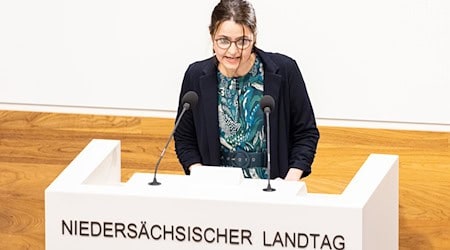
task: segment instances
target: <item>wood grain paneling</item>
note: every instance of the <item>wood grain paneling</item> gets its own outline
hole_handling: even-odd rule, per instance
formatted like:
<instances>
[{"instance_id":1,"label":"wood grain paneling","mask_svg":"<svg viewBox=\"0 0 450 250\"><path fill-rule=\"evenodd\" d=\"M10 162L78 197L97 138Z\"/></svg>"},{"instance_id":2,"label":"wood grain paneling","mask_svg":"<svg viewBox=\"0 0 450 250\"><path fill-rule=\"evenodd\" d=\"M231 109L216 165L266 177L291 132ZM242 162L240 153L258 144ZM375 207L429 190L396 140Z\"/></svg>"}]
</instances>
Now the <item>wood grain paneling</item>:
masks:
<instances>
[{"instance_id":1,"label":"wood grain paneling","mask_svg":"<svg viewBox=\"0 0 450 250\"><path fill-rule=\"evenodd\" d=\"M122 155L122 181L126 181L134 172L153 172L153 168L173 126L173 119L65 114L32 112L0 111L0 249L44 249L44 190L93 138L117 139L121 141ZM450 152L449 147L450 133L329 127L320 127L321 136L312 175L305 179L309 192L320 193L341 193L363 163L371 153L395 154L400 156L400 249L450 249ZM174 153L172 142L160 166L162 172L177 174L183 173Z\"/></svg>"}]
</instances>

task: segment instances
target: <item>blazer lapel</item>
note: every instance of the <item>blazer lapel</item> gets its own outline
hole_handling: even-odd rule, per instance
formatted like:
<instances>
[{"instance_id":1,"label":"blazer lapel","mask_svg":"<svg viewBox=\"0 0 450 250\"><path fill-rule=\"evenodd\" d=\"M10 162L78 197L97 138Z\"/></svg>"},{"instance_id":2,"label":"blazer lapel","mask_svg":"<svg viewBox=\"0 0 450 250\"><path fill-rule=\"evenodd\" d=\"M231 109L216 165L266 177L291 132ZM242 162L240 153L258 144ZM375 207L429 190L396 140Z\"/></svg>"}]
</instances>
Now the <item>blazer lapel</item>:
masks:
<instances>
[{"instance_id":1,"label":"blazer lapel","mask_svg":"<svg viewBox=\"0 0 450 250\"><path fill-rule=\"evenodd\" d=\"M279 67L271 59L266 53L261 50L257 49L257 52L263 62L264 66L264 94L269 95L273 97L275 102L275 106L270 115L270 124L271 132L270 136L271 141L271 145L267 145L271 148L272 157L271 162L276 163L272 165L275 165L278 161L278 152L277 154L278 147L275 145L279 145L278 124L280 115L278 110L284 110L279 108L281 104L280 101L280 90L282 82L282 76L278 73ZM271 168L271 175L275 175L274 168Z\"/></svg>"},{"instance_id":2,"label":"blazer lapel","mask_svg":"<svg viewBox=\"0 0 450 250\"><path fill-rule=\"evenodd\" d=\"M264 94L269 95L273 97L275 102L275 106L274 110L272 110L270 122L271 128L275 128L279 115L277 111L278 110L277 105L280 105L280 91L282 76L278 74L279 67L271 59L265 52L257 48L256 51L261 58L264 65L264 73L265 71L264 80ZM272 142L276 142L272 140Z\"/></svg>"},{"instance_id":3,"label":"blazer lapel","mask_svg":"<svg viewBox=\"0 0 450 250\"><path fill-rule=\"evenodd\" d=\"M208 144L210 155L209 153L211 164L216 165L220 165L220 150L219 135L218 126L219 128L218 119L218 108L217 85L217 77L215 67L211 67L205 70L205 74L200 79L200 97L204 105L202 106L204 117L200 120L205 123L204 126L206 133Z\"/></svg>"}]
</instances>

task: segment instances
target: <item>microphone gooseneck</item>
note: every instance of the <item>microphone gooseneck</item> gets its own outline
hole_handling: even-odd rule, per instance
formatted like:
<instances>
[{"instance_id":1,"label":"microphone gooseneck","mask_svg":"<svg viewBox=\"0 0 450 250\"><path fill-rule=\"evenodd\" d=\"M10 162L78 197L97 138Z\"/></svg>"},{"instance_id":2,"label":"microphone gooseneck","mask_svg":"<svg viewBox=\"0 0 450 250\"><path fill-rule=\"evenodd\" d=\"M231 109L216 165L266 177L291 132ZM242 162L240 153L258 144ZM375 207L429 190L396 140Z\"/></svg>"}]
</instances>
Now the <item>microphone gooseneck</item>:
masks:
<instances>
[{"instance_id":1,"label":"microphone gooseneck","mask_svg":"<svg viewBox=\"0 0 450 250\"><path fill-rule=\"evenodd\" d=\"M181 100L181 101L183 108L181 112L169 137L165 145L155 166L153 181L148 183L149 185L154 186L160 185L161 183L157 181L156 175L157 175L158 168L163 157L164 156L170 142L173 137L176 130L183 116L186 111L195 107L198 101L198 96L196 92L192 91L187 91L189 92L185 93Z\"/></svg>"},{"instance_id":2,"label":"microphone gooseneck","mask_svg":"<svg viewBox=\"0 0 450 250\"><path fill-rule=\"evenodd\" d=\"M267 140L266 144L267 148L267 166L268 182L267 187L263 189L263 191L270 192L276 191L276 189L272 188L270 183L271 177L271 167L270 148L271 144L270 143L270 114L275 106L275 102L273 97L269 95L265 95L261 98L260 102L260 106L263 111L264 111L266 119L266 130Z\"/></svg>"}]
</instances>

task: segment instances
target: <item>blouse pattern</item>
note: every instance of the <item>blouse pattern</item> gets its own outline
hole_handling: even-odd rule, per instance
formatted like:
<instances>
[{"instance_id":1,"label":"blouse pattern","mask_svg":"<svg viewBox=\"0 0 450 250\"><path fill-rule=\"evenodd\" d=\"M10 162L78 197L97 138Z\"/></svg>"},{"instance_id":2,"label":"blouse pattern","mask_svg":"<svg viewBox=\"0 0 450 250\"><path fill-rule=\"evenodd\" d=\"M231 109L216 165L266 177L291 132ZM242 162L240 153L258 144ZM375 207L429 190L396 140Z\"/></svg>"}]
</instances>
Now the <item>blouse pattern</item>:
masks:
<instances>
[{"instance_id":1,"label":"blouse pattern","mask_svg":"<svg viewBox=\"0 0 450 250\"><path fill-rule=\"evenodd\" d=\"M246 75L239 77L227 77L218 71L217 75L219 84L218 89L218 110L219 130L221 149L221 155L234 151L259 152L265 152L266 146L266 141L264 129L264 114L261 109L259 104L264 92L264 76L263 65L260 59L257 57L254 64L251 69ZM246 178L257 178L266 179L268 174L265 167L255 167L253 168L243 168L243 173ZM222 165L227 166L226 162L222 159Z\"/></svg>"}]
</instances>

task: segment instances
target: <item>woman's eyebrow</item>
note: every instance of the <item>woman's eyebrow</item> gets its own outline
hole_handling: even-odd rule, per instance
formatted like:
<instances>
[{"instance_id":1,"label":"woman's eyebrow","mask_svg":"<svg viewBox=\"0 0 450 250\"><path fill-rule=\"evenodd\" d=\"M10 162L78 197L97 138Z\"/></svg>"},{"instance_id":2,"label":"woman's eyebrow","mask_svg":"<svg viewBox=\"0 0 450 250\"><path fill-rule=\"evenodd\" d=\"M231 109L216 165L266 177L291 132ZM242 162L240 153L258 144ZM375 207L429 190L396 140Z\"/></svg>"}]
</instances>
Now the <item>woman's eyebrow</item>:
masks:
<instances>
[{"instance_id":1,"label":"woman's eyebrow","mask_svg":"<svg viewBox=\"0 0 450 250\"><path fill-rule=\"evenodd\" d=\"M231 41L232 41L231 37L224 35L218 35L217 38L225 38ZM235 39L235 40L246 39L251 39L247 36L243 35L244 36L240 36Z\"/></svg>"}]
</instances>

